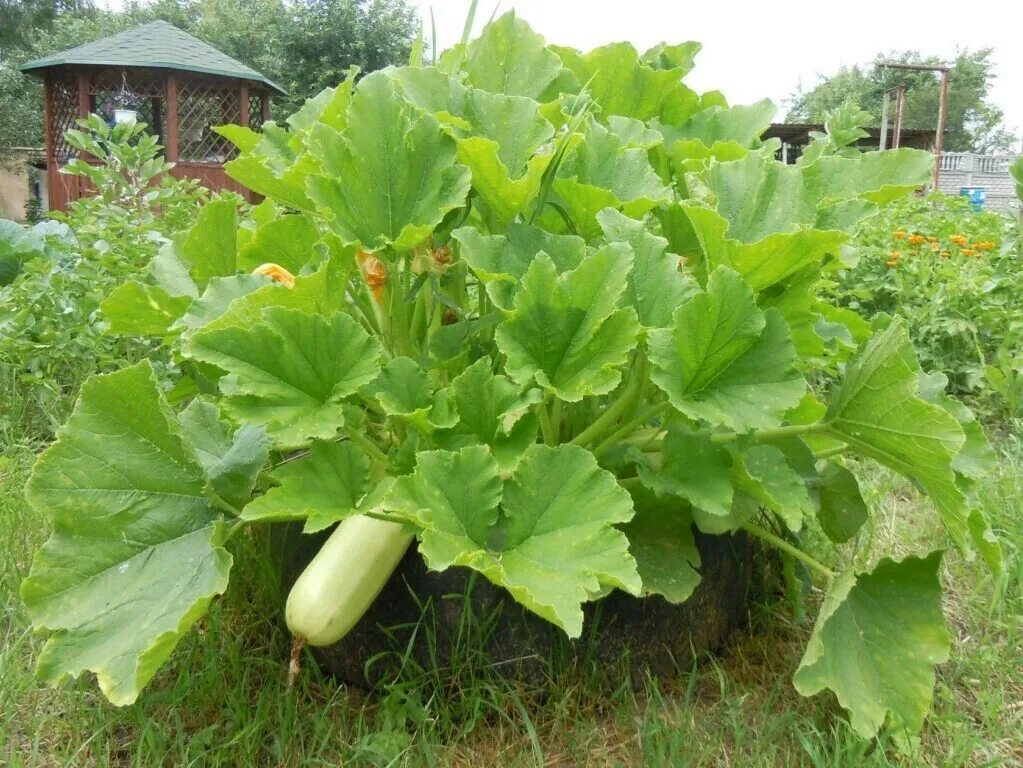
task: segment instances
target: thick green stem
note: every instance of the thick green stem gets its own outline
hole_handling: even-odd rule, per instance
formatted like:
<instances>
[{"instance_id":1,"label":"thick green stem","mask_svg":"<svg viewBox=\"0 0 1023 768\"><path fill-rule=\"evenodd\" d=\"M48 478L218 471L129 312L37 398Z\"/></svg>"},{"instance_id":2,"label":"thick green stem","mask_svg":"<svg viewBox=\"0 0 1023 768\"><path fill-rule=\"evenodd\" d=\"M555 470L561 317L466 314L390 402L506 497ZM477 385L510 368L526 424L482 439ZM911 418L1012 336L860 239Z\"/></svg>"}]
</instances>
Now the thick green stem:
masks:
<instances>
[{"instance_id":1,"label":"thick green stem","mask_svg":"<svg viewBox=\"0 0 1023 768\"><path fill-rule=\"evenodd\" d=\"M829 582L837 577L837 573L827 567L814 558L773 533L751 522L743 523L742 528L751 534L771 544L796 559L802 562L810 568L826 577Z\"/></svg>"},{"instance_id":2,"label":"thick green stem","mask_svg":"<svg viewBox=\"0 0 1023 768\"><path fill-rule=\"evenodd\" d=\"M814 453L814 460L821 460L847 452L850 448L846 445L840 445Z\"/></svg>"},{"instance_id":3,"label":"thick green stem","mask_svg":"<svg viewBox=\"0 0 1023 768\"><path fill-rule=\"evenodd\" d=\"M793 436L821 431L827 428L827 422L816 422L811 424L804 424L788 425L772 429L760 430L754 433L754 438L759 442L767 442ZM737 441L743 434L740 433L718 433L710 435L711 443L725 443Z\"/></svg>"},{"instance_id":4,"label":"thick green stem","mask_svg":"<svg viewBox=\"0 0 1023 768\"><path fill-rule=\"evenodd\" d=\"M554 446L557 442L556 435L546 409L546 403L539 403L534 406L534 412L538 419L545 444Z\"/></svg>"},{"instance_id":5,"label":"thick green stem","mask_svg":"<svg viewBox=\"0 0 1023 768\"><path fill-rule=\"evenodd\" d=\"M562 406L562 402L559 398L555 397L552 402L550 419L553 434L557 442L560 442L561 438Z\"/></svg>"},{"instance_id":6,"label":"thick green stem","mask_svg":"<svg viewBox=\"0 0 1023 768\"><path fill-rule=\"evenodd\" d=\"M664 402L647 408L634 418L612 433L594 448L592 453L598 457L636 429L663 412L668 406L668 402Z\"/></svg>"},{"instance_id":7,"label":"thick green stem","mask_svg":"<svg viewBox=\"0 0 1023 768\"><path fill-rule=\"evenodd\" d=\"M615 424L622 415L635 406L635 402L638 398L646 381L646 362L645 357L639 356L636 361L627 383L619 397L609 405L593 423L570 442L574 445L585 446L596 441Z\"/></svg>"},{"instance_id":8,"label":"thick green stem","mask_svg":"<svg viewBox=\"0 0 1023 768\"><path fill-rule=\"evenodd\" d=\"M347 437L355 444L364 450L369 456L371 460L379 464L386 466L388 462L386 454L371 440L363 434L352 428L347 428L346 433Z\"/></svg>"}]
</instances>

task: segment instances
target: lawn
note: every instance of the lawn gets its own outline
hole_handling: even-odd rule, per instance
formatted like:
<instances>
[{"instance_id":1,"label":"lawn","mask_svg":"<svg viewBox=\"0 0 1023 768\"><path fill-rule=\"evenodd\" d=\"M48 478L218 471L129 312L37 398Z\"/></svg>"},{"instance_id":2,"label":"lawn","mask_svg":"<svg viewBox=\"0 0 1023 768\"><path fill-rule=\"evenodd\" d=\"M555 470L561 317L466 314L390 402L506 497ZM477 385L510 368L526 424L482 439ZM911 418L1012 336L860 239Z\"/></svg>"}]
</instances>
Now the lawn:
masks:
<instances>
[{"instance_id":1,"label":"lawn","mask_svg":"<svg viewBox=\"0 0 1023 768\"><path fill-rule=\"evenodd\" d=\"M753 608L750 631L734 634L725 652L669 679L651 680L639 691L624 683L609 695L595 689L594 676L582 668L563 675L542 691L517 688L468 663L457 675L457 687L440 690L425 670L410 671L384 689L370 693L348 689L322 677L308 660L294 687L287 686L288 637L280 622L282 597L260 542L250 539L236 544L252 551L235 561L243 571L136 704L121 709L108 704L89 678L54 690L38 683L31 668L41 644L32 634L17 592L33 551L47 534L45 523L23 502L22 490L33 456L11 449L0 463L0 607L0 764L12 766L315 766L319 765L692 766L1023 766L1023 530L1023 444L1011 437L1001 441L1002 465L982 492L983 505L1007 547L1006 573L997 580L949 551L943 569L946 616L953 635L952 660L940 667L934 706L915 753L904 757L888 743L864 741L852 732L833 697L800 698L789 682L811 628L808 620L794 624L784 601ZM943 535L933 511L904 479L865 463L857 468L869 502L882 512L862 535L870 538L869 552L893 552L898 556L940 544Z\"/></svg>"}]
</instances>

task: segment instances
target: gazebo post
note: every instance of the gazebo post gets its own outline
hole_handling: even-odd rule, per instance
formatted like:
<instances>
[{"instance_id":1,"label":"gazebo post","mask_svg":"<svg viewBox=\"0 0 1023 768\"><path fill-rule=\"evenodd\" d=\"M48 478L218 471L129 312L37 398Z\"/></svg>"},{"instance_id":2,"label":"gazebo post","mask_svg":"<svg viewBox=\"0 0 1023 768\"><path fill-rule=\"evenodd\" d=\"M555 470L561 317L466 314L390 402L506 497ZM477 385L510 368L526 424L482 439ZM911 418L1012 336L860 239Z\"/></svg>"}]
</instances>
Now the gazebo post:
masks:
<instances>
[{"instance_id":1,"label":"gazebo post","mask_svg":"<svg viewBox=\"0 0 1023 768\"><path fill-rule=\"evenodd\" d=\"M52 210L60 210L61 202L58 195L58 171L56 161L53 108L53 83L52 76L48 71L44 77L44 106L45 140L48 208Z\"/></svg>"},{"instance_id":2,"label":"gazebo post","mask_svg":"<svg viewBox=\"0 0 1023 768\"><path fill-rule=\"evenodd\" d=\"M165 157L168 162L176 163L179 157L178 146L178 85L177 78L173 71L167 74L165 87L166 93L166 113L165 124L166 136Z\"/></svg>"},{"instance_id":3,"label":"gazebo post","mask_svg":"<svg viewBox=\"0 0 1023 768\"><path fill-rule=\"evenodd\" d=\"M87 118L90 113L90 98L89 89L90 79L88 71L79 71L76 76L77 90L78 118ZM69 184L68 199L69 203L80 198L83 194L82 185L82 177L75 175L68 177ZM89 156L82 153L81 160L89 162Z\"/></svg>"}]
</instances>

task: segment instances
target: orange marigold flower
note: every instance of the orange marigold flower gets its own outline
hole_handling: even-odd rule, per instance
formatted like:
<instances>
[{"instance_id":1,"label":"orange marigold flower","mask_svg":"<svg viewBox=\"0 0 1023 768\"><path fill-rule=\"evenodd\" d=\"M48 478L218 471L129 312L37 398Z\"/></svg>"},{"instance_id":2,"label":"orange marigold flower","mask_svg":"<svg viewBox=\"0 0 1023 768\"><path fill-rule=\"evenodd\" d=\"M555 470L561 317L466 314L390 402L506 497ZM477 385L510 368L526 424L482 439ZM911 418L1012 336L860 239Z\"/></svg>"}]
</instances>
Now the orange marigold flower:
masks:
<instances>
[{"instance_id":1,"label":"orange marigold flower","mask_svg":"<svg viewBox=\"0 0 1023 768\"><path fill-rule=\"evenodd\" d=\"M897 260L901 258L904 253L900 250L895 250L889 253L889 258L892 259Z\"/></svg>"},{"instance_id":2,"label":"orange marigold flower","mask_svg":"<svg viewBox=\"0 0 1023 768\"><path fill-rule=\"evenodd\" d=\"M295 282L295 278L293 274L283 267L275 263L264 263L253 270L252 274L261 275L268 277L273 281L282 285L288 288L294 288Z\"/></svg>"},{"instance_id":3,"label":"orange marigold flower","mask_svg":"<svg viewBox=\"0 0 1023 768\"><path fill-rule=\"evenodd\" d=\"M991 250L996 247L995 243L991 241L981 241L981 242L973 244L973 248L978 250L987 251Z\"/></svg>"},{"instance_id":4,"label":"orange marigold flower","mask_svg":"<svg viewBox=\"0 0 1023 768\"><path fill-rule=\"evenodd\" d=\"M924 243L926 238L924 236L917 234L909 236L908 241L911 245L918 245Z\"/></svg>"},{"instance_id":5,"label":"orange marigold flower","mask_svg":"<svg viewBox=\"0 0 1023 768\"><path fill-rule=\"evenodd\" d=\"M967 246L968 239L965 235L959 234L949 236L949 240L953 243L961 247Z\"/></svg>"},{"instance_id":6,"label":"orange marigold flower","mask_svg":"<svg viewBox=\"0 0 1023 768\"><path fill-rule=\"evenodd\" d=\"M893 237L900 240L906 238L906 232L901 230L893 232Z\"/></svg>"},{"instance_id":7,"label":"orange marigold flower","mask_svg":"<svg viewBox=\"0 0 1023 768\"><path fill-rule=\"evenodd\" d=\"M975 250L971 248L963 248L961 252L962 254L966 256L970 256L975 254Z\"/></svg>"}]
</instances>

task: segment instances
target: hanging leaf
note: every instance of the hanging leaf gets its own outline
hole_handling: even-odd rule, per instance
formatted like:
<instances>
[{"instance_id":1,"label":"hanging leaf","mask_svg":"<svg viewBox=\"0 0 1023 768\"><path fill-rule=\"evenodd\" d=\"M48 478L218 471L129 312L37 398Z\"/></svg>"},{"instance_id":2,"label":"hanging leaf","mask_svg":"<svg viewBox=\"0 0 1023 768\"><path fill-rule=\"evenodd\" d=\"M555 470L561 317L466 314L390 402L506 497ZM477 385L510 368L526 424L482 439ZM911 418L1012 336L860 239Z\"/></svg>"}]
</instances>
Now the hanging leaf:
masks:
<instances>
[{"instance_id":1,"label":"hanging leaf","mask_svg":"<svg viewBox=\"0 0 1023 768\"><path fill-rule=\"evenodd\" d=\"M349 442L329 442L315 441L307 454L278 466L270 475L277 485L245 507L241 518L248 521L305 521L305 533L321 530L358 512L359 502L370 488L369 460L361 449Z\"/></svg>"},{"instance_id":2,"label":"hanging leaf","mask_svg":"<svg viewBox=\"0 0 1023 768\"><path fill-rule=\"evenodd\" d=\"M917 733L922 726L931 703L935 681L934 666L948 659L950 640L942 612L938 570L942 553L937 551L924 558L908 557L900 562L884 558L870 572L843 574L831 587L822 606L811 640L793 679L796 687L803 696L810 696L830 688L850 714L852 728L864 738L873 738L885 723L900 737Z\"/></svg>"},{"instance_id":3,"label":"hanging leaf","mask_svg":"<svg viewBox=\"0 0 1023 768\"><path fill-rule=\"evenodd\" d=\"M212 598L226 589L232 558L222 546L221 516L204 493L208 481L202 466L160 394L148 361L111 374L91 377L84 386L71 418L36 464L26 491L30 505L46 517L54 531L35 556L29 576L21 584L21 594L35 627L51 632L37 660L39 676L55 685L86 670L95 672L104 695L116 705L132 704L183 635L205 612Z\"/></svg>"},{"instance_id":4,"label":"hanging leaf","mask_svg":"<svg viewBox=\"0 0 1023 768\"><path fill-rule=\"evenodd\" d=\"M244 506L251 497L257 474L267 462L271 443L263 429L251 424L243 424L235 430L227 421L222 419L219 408L212 403L196 399L178 415L179 422L208 478L213 491L220 497L238 509Z\"/></svg>"},{"instance_id":5,"label":"hanging leaf","mask_svg":"<svg viewBox=\"0 0 1023 768\"><path fill-rule=\"evenodd\" d=\"M858 356L847 367L840 385L833 390L825 420L828 424L827 433L851 446L857 451L915 480L932 498L952 539L962 548L967 548L968 527L965 500L957 486L951 464L964 442L963 431L955 419L939 406L928 403L917 396L919 368L909 338L901 321L895 320L888 328L868 342Z\"/></svg>"}]
</instances>

